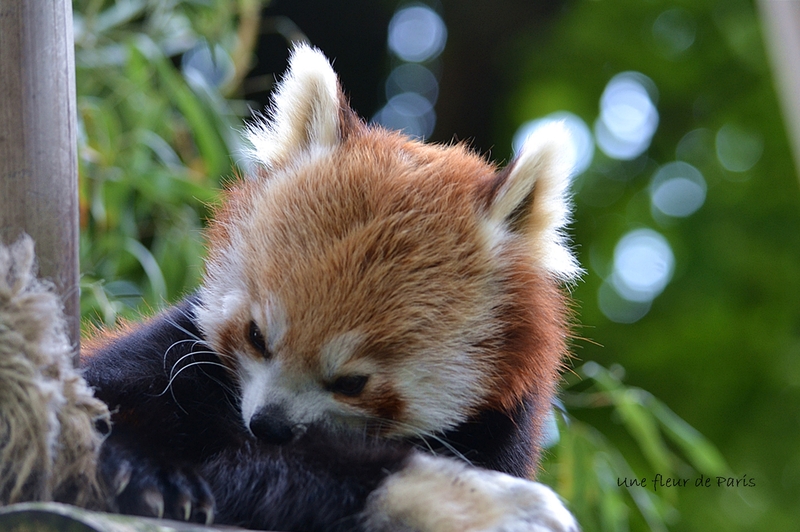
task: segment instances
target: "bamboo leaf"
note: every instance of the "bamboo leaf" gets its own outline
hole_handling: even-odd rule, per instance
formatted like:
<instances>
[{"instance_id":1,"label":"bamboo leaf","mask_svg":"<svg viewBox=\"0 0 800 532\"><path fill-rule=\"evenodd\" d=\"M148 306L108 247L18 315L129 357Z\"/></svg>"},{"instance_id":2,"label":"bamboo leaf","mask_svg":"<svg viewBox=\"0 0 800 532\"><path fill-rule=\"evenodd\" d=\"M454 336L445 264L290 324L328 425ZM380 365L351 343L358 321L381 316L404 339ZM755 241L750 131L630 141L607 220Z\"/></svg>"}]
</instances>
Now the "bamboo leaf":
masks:
<instances>
[{"instance_id":1,"label":"bamboo leaf","mask_svg":"<svg viewBox=\"0 0 800 532\"><path fill-rule=\"evenodd\" d=\"M649 394L647 401L648 408L656 417L662 427L676 445L677 444L690 461L691 465L704 474L713 476L729 474L730 469L722 455L713 444L695 429L671 410L662 402Z\"/></svg>"},{"instance_id":2,"label":"bamboo leaf","mask_svg":"<svg viewBox=\"0 0 800 532\"><path fill-rule=\"evenodd\" d=\"M641 390L626 387L608 370L595 363L586 363L582 369L583 373L594 380L607 395L610 401L617 411L624 425L630 434L634 437L643 453L655 470L664 474L672 473L673 465L669 451L660 433L659 426L651 412L645 407L644 400L647 394Z\"/></svg>"},{"instance_id":3,"label":"bamboo leaf","mask_svg":"<svg viewBox=\"0 0 800 532\"><path fill-rule=\"evenodd\" d=\"M138 241L130 238L125 241L125 250L132 254L138 260L145 272L150 283L154 302L160 303L167 300L167 292L166 283L162 272L157 262L150 251Z\"/></svg>"},{"instance_id":4,"label":"bamboo leaf","mask_svg":"<svg viewBox=\"0 0 800 532\"><path fill-rule=\"evenodd\" d=\"M213 125L214 121L208 114L199 98L189 87L183 78L167 60L153 43L142 36L132 48L132 53L139 54L150 60L171 101L178 107L189 126L203 161L207 173L212 177L218 177L227 174L230 168L230 159L227 147L223 139Z\"/></svg>"}]
</instances>

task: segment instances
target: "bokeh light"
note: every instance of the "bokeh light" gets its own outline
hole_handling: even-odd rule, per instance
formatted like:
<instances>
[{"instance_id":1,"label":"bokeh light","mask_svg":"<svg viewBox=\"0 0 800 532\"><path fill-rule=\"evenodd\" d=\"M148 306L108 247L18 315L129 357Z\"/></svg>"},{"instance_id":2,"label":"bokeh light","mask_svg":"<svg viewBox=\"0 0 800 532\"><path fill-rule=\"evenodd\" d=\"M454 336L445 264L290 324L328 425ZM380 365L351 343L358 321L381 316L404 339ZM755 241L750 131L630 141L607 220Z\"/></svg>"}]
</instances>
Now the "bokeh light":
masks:
<instances>
[{"instance_id":1,"label":"bokeh light","mask_svg":"<svg viewBox=\"0 0 800 532\"><path fill-rule=\"evenodd\" d=\"M385 84L386 104L373 116L372 121L389 129L398 130L413 138L425 139L431 135L436 125L436 117L434 106L438 98L439 82L436 75L426 66L420 63L433 61L444 49L447 37L446 27L441 17L430 7L419 4L399 8L390 21L388 33L388 47L401 62L390 73Z\"/></svg>"},{"instance_id":2,"label":"bokeh light","mask_svg":"<svg viewBox=\"0 0 800 532\"><path fill-rule=\"evenodd\" d=\"M637 302L627 300L621 296L610 282L606 281L600 287L598 291L598 308L607 318L616 323L630 324L638 321L648 313L651 307L651 301Z\"/></svg>"},{"instance_id":3,"label":"bokeh light","mask_svg":"<svg viewBox=\"0 0 800 532\"><path fill-rule=\"evenodd\" d=\"M435 104L438 98L439 88L439 84L435 75L426 67L416 63L406 63L400 65L392 70L386 81L385 86L386 97L387 101L400 94L409 92L419 94L427 99L431 104Z\"/></svg>"},{"instance_id":4,"label":"bokeh light","mask_svg":"<svg viewBox=\"0 0 800 532\"><path fill-rule=\"evenodd\" d=\"M647 302L659 295L670 281L674 265L674 256L668 241L659 233L650 229L637 229L628 233L621 238L614 250L614 264L611 279L614 288L624 299L634 302Z\"/></svg>"},{"instance_id":5,"label":"bokeh light","mask_svg":"<svg viewBox=\"0 0 800 532\"><path fill-rule=\"evenodd\" d=\"M595 123L595 134L598 146L607 156L621 160L631 160L642 154L649 146L658 125L659 117L655 104L656 94L655 84L647 77L637 72L624 72L613 77L608 83L601 97L600 106L600 116Z\"/></svg>"},{"instance_id":6,"label":"bokeh light","mask_svg":"<svg viewBox=\"0 0 800 532\"><path fill-rule=\"evenodd\" d=\"M714 134L710 129L704 128L698 128L686 133L677 144L675 152L677 159L690 163L696 166L703 166L716 160L714 141Z\"/></svg>"},{"instance_id":7,"label":"bokeh light","mask_svg":"<svg viewBox=\"0 0 800 532\"><path fill-rule=\"evenodd\" d=\"M433 104L421 95L413 92L405 92L392 97L388 102L375 116L372 120L390 129L402 131L408 136L416 138L426 138L432 133L436 120Z\"/></svg>"},{"instance_id":8,"label":"bokeh light","mask_svg":"<svg viewBox=\"0 0 800 532\"><path fill-rule=\"evenodd\" d=\"M763 138L759 134L744 129L728 122L720 128L715 137L716 151L720 164L727 170L734 172L745 172L754 166L762 156L764 144Z\"/></svg>"},{"instance_id":9,"label":"bokeh light","mask_svg":"<svg viewBox=\"0 0 800 532\"><path fill-rule=\"evenodd\" d=\"M663 291L671 279L674 267L674 255L668 242L659 232L644 228L631 231L621 238L614 250L613 270L600 287L598 291L598 307L607 318L617 323L634 323L646 315L651 307L653 299Z\"/></svg>"},{"instance_id":10,"label":"bokeh light","mask_svg":"<svg viewBox=\"0 0 800 532\"><path fill-rule=\"evenodd\" d=\"M677 161L661 166L654 175L651 182L650 189L652 207L657 211L670 217L686 217L697 211L705 202L707 186L702 174L696 167L684 162Z\"/></svg>"},{"instance_id":11,"label":"bokeh light","mask_svg":"<svg viewBox=\"0 0 800 532\"><path fill-rule=\"evenodd\" d=\"M410 62L421 62L428 61L438 56L444 48L447 37L447 29L441 17L428 6L420 5L414 5L398 10L390 21L388 39L389 48L402 60Z\"/></svg>"},{"instance_id":12,"label":"bokeh light","mask_svg":"<svg viewBox=\"0 0 800 532\"><path fill-rule=\"evenodd\" d=\"M190 81L201 86L220 87L233 77L235 69L233 61L223 47L217 44L212 47L204 40L183 54L181 61L181 65L184 76Z\"/></svg>"},{"instance_id":13,"label":"bokeh light","mask_svg":"<svg viewBox=\"0 0 800 532\"><path fill-rule=\"evenodd\" d=\"M652 25L652 34L659 51L668 58L676 58L685 52L694 44L696 37L696 23L691 13L681 8L673 8L665 11L658 16Z\"/></svg>"}]
</instances>

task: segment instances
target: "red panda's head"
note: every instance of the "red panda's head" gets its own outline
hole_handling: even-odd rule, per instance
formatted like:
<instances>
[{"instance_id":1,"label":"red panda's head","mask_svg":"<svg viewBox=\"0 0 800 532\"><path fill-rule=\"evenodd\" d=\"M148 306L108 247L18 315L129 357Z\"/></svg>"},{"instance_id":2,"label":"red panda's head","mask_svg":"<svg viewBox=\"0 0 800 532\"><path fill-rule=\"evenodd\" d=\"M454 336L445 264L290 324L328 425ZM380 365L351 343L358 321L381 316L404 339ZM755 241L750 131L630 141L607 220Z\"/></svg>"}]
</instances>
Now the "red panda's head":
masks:
<instances>
[{"instance_id":1,"label":"red panda's head","mask_svg":"<svg viewBox=\"0 0 800 532\"><path fill-rule=\"evenodd\" d=\"M567 343L566 306L559 284L575 278L579 270L561 232L569 216L566 194L570 169L564 128L555 125L533 136L514 162L500 170L460 145L431 146L359 121L347 105L331 66L318 50L301 46L294 51L289 71L277 91L270 118L249 128L250 158L258 169L228 190L209 232L209 254L198 314L199 326L239 381L243 421L254 431L276 432L278 440L290 428L318 421L362 427L392 438L446 431L485 409L510 410L526 395L548 405Z\"/></svg>"}]
</instances>

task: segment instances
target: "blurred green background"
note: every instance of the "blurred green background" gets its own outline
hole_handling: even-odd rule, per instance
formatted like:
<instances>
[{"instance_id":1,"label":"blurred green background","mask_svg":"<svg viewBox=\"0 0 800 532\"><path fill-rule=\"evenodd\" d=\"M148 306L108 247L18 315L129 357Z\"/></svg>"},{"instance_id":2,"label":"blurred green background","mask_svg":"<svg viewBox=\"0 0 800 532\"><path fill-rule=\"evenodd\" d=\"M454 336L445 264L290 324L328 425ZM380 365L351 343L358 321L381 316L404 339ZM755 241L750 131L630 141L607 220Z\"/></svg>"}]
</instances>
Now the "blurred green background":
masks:
<instances>
[{"instance_id":1,"label":"blurred green background","mask_svg":"<svg viewBox=\"0 0 800 532\"><path fill-rule=\"evenodd\" d=\"M284 70L291 40L307 39L331 57L355 108L364 117L436 141L462 140L501 163L513 157L514 145L542 120L561 119L575 132L578 170L575 180L574 247L587 274L572 290L578 315L572 372L566 374L553 437L540 477L558 488L587 530L794 530L800 518L800 190L762 41L762 27L753 3L745 0L520 0L431 2L288 0L76 0L74 4L79 121L81 224L82 311L85 324L113 324L119 317L135 318L179 299L196 287L202 273L202 229L223 183L243 171L238 130L253 110L263 109L275 78ZM683 487L652 486L657 475L690 480ZM709 487L694 485L701 476L712 479ZM632 480L645 478L646 486L630 486Z\"/></svg>"}]
</instances>

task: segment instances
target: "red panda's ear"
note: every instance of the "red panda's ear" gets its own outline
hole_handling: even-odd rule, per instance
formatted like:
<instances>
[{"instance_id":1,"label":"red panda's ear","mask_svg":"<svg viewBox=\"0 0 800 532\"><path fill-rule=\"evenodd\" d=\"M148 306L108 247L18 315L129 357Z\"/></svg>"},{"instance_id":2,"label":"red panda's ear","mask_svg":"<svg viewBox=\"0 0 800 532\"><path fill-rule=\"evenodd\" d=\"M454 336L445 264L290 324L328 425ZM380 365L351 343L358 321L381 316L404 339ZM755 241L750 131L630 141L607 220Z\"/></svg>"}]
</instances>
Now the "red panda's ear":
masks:
<instances>
[{"instance_id":1,"label":"red panda's ear","mask_svg":"<svg viewBox=\"0 0 800 532\"><path fill-rule=\"evenodd\" d=\"M305 44L296 46L291 55L288 70L275 91L269 117L249 126L246 135L252 147L249 153L251 159L269 169L276 168L307 155L335 148L341 139L341 118L344 99L336 74L322 52Z\"/></svg>"},{"instance_id":2,"label":"red panda's ear","mask_svg":"<svg viewBox=\"0 0 800 532\"><path fill-rule=\"evenodd\" d=\"M533 259L549 273L560 280L569 281L577 278L581 271L569 247L564 228L570 221L570 204L568 191L574 158L574 149L568 132L562 123L552 123L544 126L530 136L515 159L495 176L494 181L489 189L488 212L489 219L506 227L513 232L521 236L529 243Z\"/></svg>"}]
</instances>

